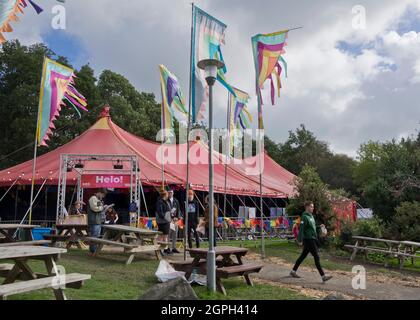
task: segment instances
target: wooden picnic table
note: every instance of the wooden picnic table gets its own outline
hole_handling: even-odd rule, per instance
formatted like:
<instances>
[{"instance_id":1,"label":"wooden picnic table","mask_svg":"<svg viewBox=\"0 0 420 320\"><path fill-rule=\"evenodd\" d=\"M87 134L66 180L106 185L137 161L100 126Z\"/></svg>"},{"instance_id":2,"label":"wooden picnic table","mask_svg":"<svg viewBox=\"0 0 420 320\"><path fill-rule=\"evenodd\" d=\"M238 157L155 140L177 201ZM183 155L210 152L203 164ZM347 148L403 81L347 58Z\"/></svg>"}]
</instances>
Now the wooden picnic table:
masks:
<instances>
[{"instance_id":1,"label":"wooden picnic table","mask_svg":"<svg viewBox=\"0 0 420 320\"><path fill-rule=\"evenodd\" d=\"M68 249L75 245L82 250L83 240L88 234L88 225L76 224L61 224L56 226L57 232L59 236L61 236L63 240L66 244L66 248ZM54 238L51 239L53 242L60 241L60 237Z\"/></svg>"},{"instance_id":2,"label":"wooden picnic table","mask_svg":"<svg viewBox=\"0 0 420 320\"><path fill-rule=\"evenodd\" d=\"M244 264L242 259L248 252L248 248L225 246L215 246L216 264L216 284L217 290L226 295L226 291L221 281L221 278L228 278L232 276L243 276L247 284L247 285L254 286L249 276L250 273L259 272L263 266L262 264L252 263ZM207 272L206 260L208 252L208 248L191 248L187 249L193 259L189 266L183 263L184 267L187 266L185 277L188 279L195 268L200 274L206 274ZM233 255L237 259L232 259Z\"/></svg>"},{"instance_id":3,"label":"wooden picnic table","mask_svg":"<svg viewBox=\"0 0 420 320\"><path fill-rule=\"evenodd\" d=\"M353 252L349 260L353 260L356 256L358 251L363 251L366 259L368 252L376 252L384 254L385 258L385 267L389 267L389 263L388 259L392 257L399 259L400 263L400 268L404 267L405 258L411 258L414 264L414 258L419 258L416 254L420 247L420 243L413 242L409 241L400 241L387 239L375 238L360 236L352 236L356 241L355 245L345 245L345 247L353 249ZM369 243L379 243L386 244L386 248L369 245Z\"/></svg>"},{"instance_id":4,"label":"wooden picnic table","mask_svg":"<svg viewBox=\"0 0 420 320\"><path fill-rule=\"evenodd\" d=\"M90 275L70 274L65 276L62 282L57 281L60 273L56 263L62 253L68 252L66 249L48 247L30 246L15 246L13 247L0 247L0 260L12 260L14 264L0 264L0 276L6 278L0 286L0 299L6 299L8 295L26 292L39 289L48 288L52 288L54 292L56 299L61 300L66 300L62 285L67 285L79 289L83 281L90 278ZM46 274L42 274L34 272L27 262L30 260L39 260L43 261L46 269ZM14 282L17 280L23 280L20 282Z\"/></svg>"},{"instance_id":5,"label":"wooden picnic table","mask_svg":"<svg viewBox=\"0 0 420 320\"><path fill-rule=\"evenodd\" d=\"M0 238L0 242L5 243L10 242L14 242L19 241L13 237L15 233L18 229L22 229L24 232L24 239L21 240L29 241L33 241L32 229L39 227L38 225L18 224L0 224L0 233L3 237Z\"/></svg>"},{"instance_id":6,"label":"wooden picnic table","mask_svg":"<svg viewBox=\"0 0 420 320\"><path fill-rule=\"evenodd\" d=\"M115 224L111 225L106 224L101 226L105 231L102 238L91 238L93 237L84 238L88 241L99 244L98 245L94 254L95 255L99 254L104 246L108 245L111 246L122 247L125 253L129 254L126 264L131 264L134 258L136 253L145 252L155 252L157 258L161 260L161 244L158 244L157 237L161 232L152 230L127 226Z\"/></svg>"}]
</instances>

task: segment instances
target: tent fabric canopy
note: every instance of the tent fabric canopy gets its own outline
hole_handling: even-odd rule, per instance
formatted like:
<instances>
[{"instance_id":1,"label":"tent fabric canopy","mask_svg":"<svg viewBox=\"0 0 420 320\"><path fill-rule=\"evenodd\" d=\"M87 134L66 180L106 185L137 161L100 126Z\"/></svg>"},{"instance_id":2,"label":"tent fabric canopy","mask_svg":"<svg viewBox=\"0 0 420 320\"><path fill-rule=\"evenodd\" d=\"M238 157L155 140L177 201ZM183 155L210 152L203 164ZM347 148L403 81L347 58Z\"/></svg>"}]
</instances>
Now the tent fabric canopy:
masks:
<instances>
[{"instance_id":1,"label":"tent fabric canopy","mask_svg":"<svg viewBox=\"0 0 420 320\"><path fill-rule=\"evenodd\" d=\"M62 146L37 158L35 183L39 185L45 181L49 185L57 185L59 177L60 158L61 154L134 155L138 156L142 184L148 186L158 186L162 184L162 166L158 159L161 152L161 144L143 139L128 132L113 123L107 106L95 124L82 134L73 140ZM279 165L265 153L262 191L264 197L281 198L292 197L295 193L291 183L295 176ZM240 195L259 196L259 175L247 175L247 165L230 163L227 167L227 182L226 193ZM178 162L164 164L164 173L165 184L177 185L185 187L186 183L186 144L164 146L165 154L176 154ZM0 186L9 186L17 180L16 184L23 185L31 185L33 159L13 167L0 171ZM196 163L190 161L190 185L192 189L200 191L208 191L208 165L204 163ZM224 156L214 151L214 189L216 193L224 193L225 165L220 161ZM208 147L199 141L190 144L190 159L193 155L201 159L208 159ZM106 171L112 172L113 166L111 162L92 161L86 161L84 170ZM77 181L77 172L67 172L67 184L75 185ZM246 159L245 163L255 163L256 157Z\"/></svg>"}]
</instances>

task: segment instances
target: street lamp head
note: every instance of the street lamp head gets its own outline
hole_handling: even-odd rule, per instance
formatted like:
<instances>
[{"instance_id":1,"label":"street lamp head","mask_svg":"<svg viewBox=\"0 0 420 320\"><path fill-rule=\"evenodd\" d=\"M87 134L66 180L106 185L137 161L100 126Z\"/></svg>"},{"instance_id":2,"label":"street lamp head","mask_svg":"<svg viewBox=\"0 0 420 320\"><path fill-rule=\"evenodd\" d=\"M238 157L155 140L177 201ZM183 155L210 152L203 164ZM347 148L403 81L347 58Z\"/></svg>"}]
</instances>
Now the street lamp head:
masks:
<instances>
[{"instance_id":1,"label":"street lamp head","mask_svg":"<svg viewBox=\"0 0 420 320\"><path fill-rule=\"evenodd\" d=\"M197 65L198 67L199 68L205 71L205 77L208 85L211 86L214 84L217 77L217 70L224 67L224 63L222 61L215 59L206 59L199 61Z\"/></svg>"}]
</instances>

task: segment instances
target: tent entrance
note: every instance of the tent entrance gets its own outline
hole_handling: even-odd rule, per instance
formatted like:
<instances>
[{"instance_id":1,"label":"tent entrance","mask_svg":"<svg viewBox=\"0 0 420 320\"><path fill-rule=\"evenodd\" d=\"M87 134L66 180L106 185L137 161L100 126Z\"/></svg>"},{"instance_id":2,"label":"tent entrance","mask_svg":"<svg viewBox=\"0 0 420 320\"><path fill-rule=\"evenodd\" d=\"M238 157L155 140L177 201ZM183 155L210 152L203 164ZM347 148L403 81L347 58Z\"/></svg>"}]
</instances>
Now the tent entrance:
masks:
<instances>
[{"instance_id":1,"label":"tent entrance","mask_svg":"<svg viewBox=\"0 0 420 320\"><path fill-rule=\"evenodd\" d=\"M84 189L97 188L125 188L130 190L130 203L137 203L137 219L140 215L141 205L141 195L145 206L147 209L143 188L140 177L140 168L138 164L138 157L135 155L115 155L81 154L60 154L60 169L57 196L57 202L56 221L57 223L64 218L66 197L67 178L67 174L72 172L76 174L77 178L76 195L76 200L83 201L83 193Z\"/></svg>"}]
</instances>

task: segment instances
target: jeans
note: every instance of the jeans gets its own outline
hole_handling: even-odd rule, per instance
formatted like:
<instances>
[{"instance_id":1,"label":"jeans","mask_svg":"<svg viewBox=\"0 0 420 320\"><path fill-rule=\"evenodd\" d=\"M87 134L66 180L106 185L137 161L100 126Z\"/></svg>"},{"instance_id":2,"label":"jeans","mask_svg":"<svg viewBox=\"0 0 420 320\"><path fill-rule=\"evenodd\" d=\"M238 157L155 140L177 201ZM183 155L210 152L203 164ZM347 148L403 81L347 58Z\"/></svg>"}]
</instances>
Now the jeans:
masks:
<instances>
[{"instance_id":1,"label":"jeans","mask_svg":"<svg viewBox=\"0 0 420 320\"><path fill-rule=\"evenodd\" d=\"M101 233L101 225L94 224L96 225L90 225L89 228L89 236L92 237L99 238ZM89 250L92 254L93 253L96 251L97 245L92 243L91 242L89 246Z\"/></svg>"},{"instance_id":2,"label":"jeans","mask_svg":"<svg viewBox=\"0 0 420 320\"><path fill-rule=\"evenodd\" d=\"M314 258L315 264L317 269L321 276L324 276L324 272L321 266L320 261L320 256L319 258L317 243L315 239L304 239L303 242L303 250L300 256L297 260L293 269L296 272L300 265L307 256L310 252Z\"/></svg>"},{"instance_id":3,"label":"jeans","mask_svg":"<svg viewBox=\"0 0 420 320\"><path fill-rule=\"evenodd\" d=\"M169 238L172 244L172 249L176 249L177 238L178 232L178 226L179 225L175 224L175 230L170 229L169 234Z\"/></svg>"}]
</instances>

